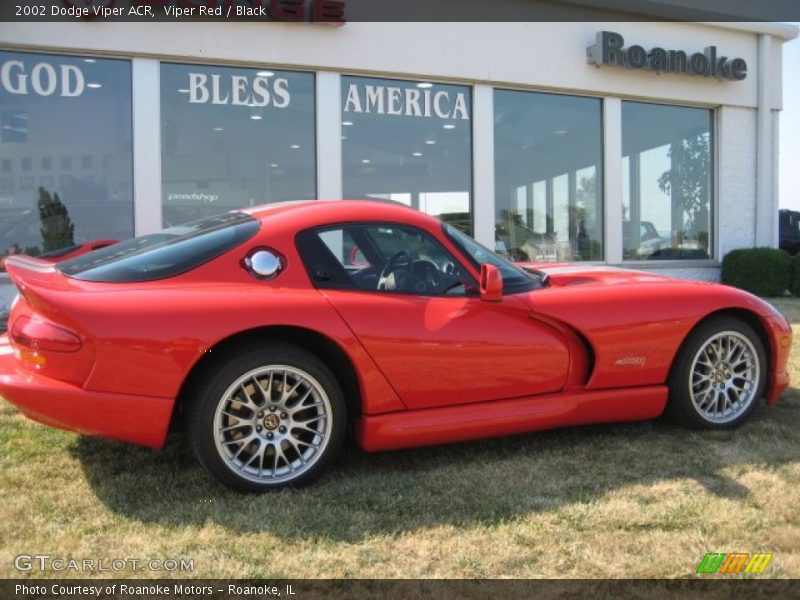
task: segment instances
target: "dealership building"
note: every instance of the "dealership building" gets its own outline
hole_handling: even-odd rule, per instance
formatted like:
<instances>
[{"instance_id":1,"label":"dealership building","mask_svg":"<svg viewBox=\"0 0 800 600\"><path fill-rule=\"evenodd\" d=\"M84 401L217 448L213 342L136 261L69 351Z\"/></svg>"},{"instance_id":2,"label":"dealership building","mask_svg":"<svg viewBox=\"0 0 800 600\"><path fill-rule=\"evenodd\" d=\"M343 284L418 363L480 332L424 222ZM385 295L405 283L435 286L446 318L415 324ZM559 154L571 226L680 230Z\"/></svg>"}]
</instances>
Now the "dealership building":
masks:
<instances>
[{"instance_id":1,"label":"dealership building","mask_svg":"<svg viewBox=\"0 0 800 600\"><path fill-rule=\"evenodd\" d=\"M617 21L603 22L347 22L342 25L251 20L232 22L101 22L76 19L72 22L4 23L0 33L0 239L3 253L41 253L94 240L127 238L230 209L290 199L379 198L408 204L471 232L477 240L517 260L584 261L622 266L699 279L718 279L720 259L733 248L777 244L777 147L782 94L782 44L798 35L795 26L773 23Z\"/></svg>"}]
</instances>

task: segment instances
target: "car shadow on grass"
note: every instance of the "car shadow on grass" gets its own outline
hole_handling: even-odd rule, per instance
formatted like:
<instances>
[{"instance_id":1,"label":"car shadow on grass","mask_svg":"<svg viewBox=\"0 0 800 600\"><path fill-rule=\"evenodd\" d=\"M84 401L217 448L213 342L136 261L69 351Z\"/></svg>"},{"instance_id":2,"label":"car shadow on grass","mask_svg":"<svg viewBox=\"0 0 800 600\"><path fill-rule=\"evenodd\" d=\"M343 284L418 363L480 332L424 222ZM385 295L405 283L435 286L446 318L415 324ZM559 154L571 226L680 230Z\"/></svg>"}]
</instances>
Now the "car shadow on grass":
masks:
<instances>
[{"instance_id":1,"label":"car shadow on grass","mask_svg":"<svg viewBox=\"0 0 800 600\"><path fill-rule=\"evenodd\" d=\"M747 498L751 490L723 473L728 467L752 465L775 468L800 460L800 389L788 389L777 407L758 410L744 426L732 431L690 431L663 421L573 428L491 440L369 455L348 445L326 476L308 487L257 495L242 495L227 490L208 477L188 450L185 435L173 434L163 453L84 436L71 446L95 495L112 511L127 518L177 528L213 523L231 530L252 533L265 530L289 538L358 541L374 535L395 535L408 531L444 525L493 524L594 499L624 487L685 478L694 480L711 494L735 500Z\"/></svg>"}]
</instances>

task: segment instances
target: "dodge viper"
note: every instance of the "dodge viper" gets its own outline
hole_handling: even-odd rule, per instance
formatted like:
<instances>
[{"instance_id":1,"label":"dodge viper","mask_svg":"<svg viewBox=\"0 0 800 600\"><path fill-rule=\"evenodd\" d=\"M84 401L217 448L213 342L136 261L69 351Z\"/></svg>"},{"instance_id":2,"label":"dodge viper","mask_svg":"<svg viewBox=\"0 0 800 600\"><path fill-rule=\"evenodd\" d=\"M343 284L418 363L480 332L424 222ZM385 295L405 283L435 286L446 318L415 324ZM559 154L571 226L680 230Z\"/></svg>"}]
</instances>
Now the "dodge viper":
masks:
<instances>
[{"instance_id":1,"label":"dodge viper","mask_svg":"<svg viewBox=\"0 0 800 600\"><path fill-rule=\"evenodd\" d=\"M728 428L741 424L762 400L772 405L788 384L787 362L792 339L788 321L766 302L731 287L603 266L513 264L489 251L455 228L414 210L393 203L342 200L280 203L226 213L119 243L56 263L23 256L9 256L5 266L19 292L10 314L8 336L0 347L0 394L32 419L55 427L160 448L173 428L184 427L198 461L223 484L240 491L259 491L310 482L330 465L349 430L365 451L382 451L584 424L652 419L666 413L690 427Z\"/></svg>"}]
</instances>

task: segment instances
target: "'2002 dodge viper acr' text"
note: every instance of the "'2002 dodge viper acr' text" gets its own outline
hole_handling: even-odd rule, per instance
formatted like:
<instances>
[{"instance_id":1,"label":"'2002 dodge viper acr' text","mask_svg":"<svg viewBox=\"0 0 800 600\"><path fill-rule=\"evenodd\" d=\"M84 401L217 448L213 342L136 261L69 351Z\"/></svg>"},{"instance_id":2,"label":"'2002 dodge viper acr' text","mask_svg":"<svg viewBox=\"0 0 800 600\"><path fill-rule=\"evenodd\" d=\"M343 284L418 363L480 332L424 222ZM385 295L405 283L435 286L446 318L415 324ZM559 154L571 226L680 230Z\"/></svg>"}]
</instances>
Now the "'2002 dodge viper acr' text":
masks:
<instances>
[{"instance_id":1,"label":"'2002 dodge viper acr' text","mask_svg":"<svg viewBox=\"0 0 800 600\"><path fill-rule=\"evenodd\" d=\"M739 289L608 267L515 265L499 257L453 227L414 210L393 203L362 201L310 201L275 204L230 212L109 246L55 264L24 256L9 256L5 266L19 293L10 314L8 339L0 348L0 394L31 418L53 426L159 448L173 425L185 425L196 457L223 484L247 492L305 483L320 475L336 454L348 428L365 451L381 451L582 424L652 419L666 412L691 427L724 428L739 425L763 399L772 405L788 384L789 324L771 305Z\"/></svg>"}]
</instances>

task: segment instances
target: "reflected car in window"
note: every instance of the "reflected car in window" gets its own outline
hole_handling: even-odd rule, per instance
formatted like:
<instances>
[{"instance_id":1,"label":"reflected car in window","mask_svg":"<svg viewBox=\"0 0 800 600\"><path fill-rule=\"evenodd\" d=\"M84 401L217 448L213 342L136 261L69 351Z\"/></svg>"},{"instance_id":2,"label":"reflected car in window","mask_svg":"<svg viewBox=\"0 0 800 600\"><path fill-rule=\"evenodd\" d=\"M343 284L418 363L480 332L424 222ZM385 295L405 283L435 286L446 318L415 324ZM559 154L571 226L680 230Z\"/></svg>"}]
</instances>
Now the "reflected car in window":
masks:
<instances>
[{"instance_id":1,"label":"reflected car in window","mask_svg":"<svg viewBox=\"0 0 800 600\"><path fill-rule=\"evenodd\" d=\"M800 253L800 211L793 211L786 209L779 210L779 247L793 256Z\"/></svg>"},{"instance_id":2,"label":"reflected car in window","mask_svg":"<svg viewBox=\"0 0 800 600\"><path fill-rule=\"evenodd\" d=\"M458 228L401 205L366 201L283 202L229 212L129 240L57 263L26 256L9 256L5 266L19 293L0 352L0 394L33 420L70 430L160 448L173 428L184 427L197 460L222 483L239 491L263 491L310 482L329 468L348 431L365 451L383 451L593 423L654 419L665 413L690 426L724 430L742 423L763 400L772 405L788 384L787 366L792 333L787 320L765 302L739 289L602 266L512 262L482 246Z\"/></svg>"},{"instance_id":3,"label":"reflected car in window","mask_svg":"<svg viewBox=\"0 0 800 600\"><path fill-rule=\"evenodd\" d=\"M638 237L634 235L637 223L628 221L623 223L623 246L629 258L647 258L666 248L670 248L670 240L661 236L652 222L648 221L642 221L638 223L639 232Z\"/></svg>"}]
</instances>

